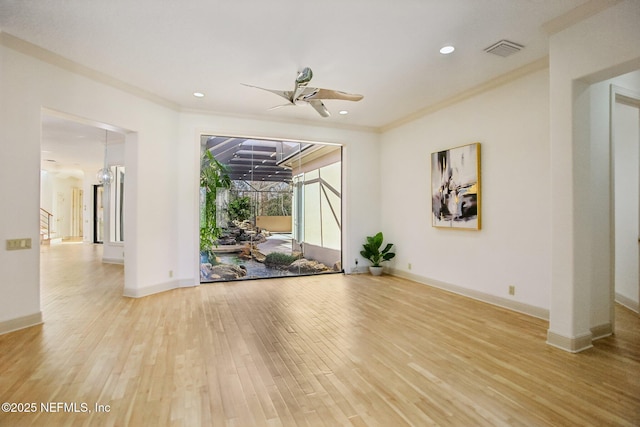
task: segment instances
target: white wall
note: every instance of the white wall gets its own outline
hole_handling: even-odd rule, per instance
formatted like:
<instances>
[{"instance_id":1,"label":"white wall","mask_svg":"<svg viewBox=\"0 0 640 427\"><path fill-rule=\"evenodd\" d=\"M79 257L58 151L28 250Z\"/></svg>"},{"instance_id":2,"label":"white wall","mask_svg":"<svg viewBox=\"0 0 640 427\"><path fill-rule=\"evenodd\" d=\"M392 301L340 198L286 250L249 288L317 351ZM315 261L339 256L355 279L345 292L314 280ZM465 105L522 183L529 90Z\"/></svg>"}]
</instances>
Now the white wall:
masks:
<instances>
[{"instance_id":1,"label":"white wall","mask_svg":"<svg viewBox=\"0 0 640 427\"><path fill-rule=\"evenodd\" d=\"M23 79L31 75L29 68L22 69L14 65L22 59L0 47L0 145L4 151L0 159L0 185L4 209L0 209L0 224L4 224L0 231L0 270L2 276L0 282L0 322L11 320L15 322L4 328L5 330L40 321L39 281L38 255L39 227L40 139L40 108L36 107L33 111L27 112L23 106L32 103L28 91L28 84ZM9 252L4 249L6 238L31 238L34 245L33 249Z\"/></svg>"},{"instance_id":2,"label":"white wall","mask_svg":"<svg viewBox=\"0 0 640 427\"><path fill-rule=\"evenodd\" d=\"M601 328L603 324L593 324L592 311L613 311L601 309L601 302L593 292L599 288L596 282L601 275L592 276L592 262L600 262L598 245L602 244L601 230L594 230L594 225L602 220L591 207L610 204L608 191L598 193L591 191L593 158L595 152L592 148L591 105L590 84L640 68L640 2L629 0L619 3L581 22L550 37L550 74L551 200L553 208L552 225L552 286L548 343L570 351L578 351L591 346L592 328Z\"/></svg>"},{"instance_id":3,"label":"white wall","mask_svg":"<svg viewBox=\"0 0 640 427\"><path fill-rule=\"evenodd\" d=\"M160 264L169 268L177 264L177 250L174 244L178 230L176 209L174 203L177 171L175 165L178 115L175 111L62 69L11 49L2 44L0 48L0 136L4 152L0 159L0 183L4 202L13 209L1 209L0 224L12 224L0 230L0 243L9 238L29 237L38 243L39 225L40 145L41 115L44 108L69 114L134 132L127 135L126 160L129 183L134 190L129 193L126 217L132 220L128 223L125 281L128 288L137 291L166 283L168 276L156 267ZM8 252L0 248L0 322L18 319L28 322L38 317L40 312L39 289L39 253L37 244L30 250ZM138 199L137 194L145 194L144 200Z\"/></svg>"},{"instance_id":4,"label":"white wall","mask_svg":"<svg viewBox=\"0 0 640 427\"><path fill-rule=\"evenodd\" d=\"M548 106L548 75L545 69L434 113L384 134L381 147L382 228L386 241L394 243L397 255L391 266L401 274L409 274L424 282L441 282L488 296L503 298L512 301L544 309L549 308L550 274L550 222L552 209L549 196L550 176ZM432 228L431 221L430 176L430 153L474 142L481 142L482 229L477 232ZM510 284L516 287L515 296L507 295Z\"/></svg>"}]
</instances>

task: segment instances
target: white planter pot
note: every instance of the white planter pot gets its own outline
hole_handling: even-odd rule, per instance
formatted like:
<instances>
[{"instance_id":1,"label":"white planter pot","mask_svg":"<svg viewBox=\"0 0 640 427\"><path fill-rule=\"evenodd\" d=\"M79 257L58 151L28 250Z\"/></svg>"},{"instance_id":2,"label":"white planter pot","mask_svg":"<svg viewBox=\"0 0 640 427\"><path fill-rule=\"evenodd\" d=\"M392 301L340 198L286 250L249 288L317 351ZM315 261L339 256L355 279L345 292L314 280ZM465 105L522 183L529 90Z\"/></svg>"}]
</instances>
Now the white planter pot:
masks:
<instances>
[{"instance_id":1,"label":"white planter pot","mask_svg":"<svg viewBox=\"0 0 640 427\"><path fill-rule=\"evenodd\" d=\"M379 267L369 266L370 273L375 276L379 276L382 274L383 268L384 267Z\"/></svg>"}]
</instances>

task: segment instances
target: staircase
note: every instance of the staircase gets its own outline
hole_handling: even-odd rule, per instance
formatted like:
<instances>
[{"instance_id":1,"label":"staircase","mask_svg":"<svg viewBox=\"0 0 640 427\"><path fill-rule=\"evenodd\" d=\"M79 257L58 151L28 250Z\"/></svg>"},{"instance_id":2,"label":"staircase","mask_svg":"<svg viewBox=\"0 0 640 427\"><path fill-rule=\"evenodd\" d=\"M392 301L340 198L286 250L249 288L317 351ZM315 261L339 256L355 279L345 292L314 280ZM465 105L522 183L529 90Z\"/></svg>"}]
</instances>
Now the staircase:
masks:
<instances>
[{"instance_id":1,"label":"staircase","mask_svg":"<svg viewBox=\"0 0 640 427\"><path fill-rule=\"evenodd\" d=\"M56 234L52 230L53 218L53 214L42 208L40 208L40 244L50 244L52 237Z\"/></svg>"}]
</instances>

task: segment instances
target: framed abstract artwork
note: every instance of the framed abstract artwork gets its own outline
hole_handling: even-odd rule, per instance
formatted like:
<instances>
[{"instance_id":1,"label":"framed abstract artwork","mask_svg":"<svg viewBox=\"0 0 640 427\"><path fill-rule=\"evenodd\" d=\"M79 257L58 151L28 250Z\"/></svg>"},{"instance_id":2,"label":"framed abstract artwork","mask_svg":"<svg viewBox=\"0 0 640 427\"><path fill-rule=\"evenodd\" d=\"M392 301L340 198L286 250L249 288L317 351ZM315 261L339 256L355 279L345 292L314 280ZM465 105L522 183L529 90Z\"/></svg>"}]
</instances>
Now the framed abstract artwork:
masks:
<instances>
[{"instance_id":1,"label":"framed abstract artwork","mask_svg":"<svg viewBox=\"0 0 640 427\"><path fill-rule=\"evenodd\" d=\"M480 230L481 226L480 143L470 144L437 152L431 154L431 188L432 210L432 226L437 227L467 230Z\"/></svg>"}]
</instances>

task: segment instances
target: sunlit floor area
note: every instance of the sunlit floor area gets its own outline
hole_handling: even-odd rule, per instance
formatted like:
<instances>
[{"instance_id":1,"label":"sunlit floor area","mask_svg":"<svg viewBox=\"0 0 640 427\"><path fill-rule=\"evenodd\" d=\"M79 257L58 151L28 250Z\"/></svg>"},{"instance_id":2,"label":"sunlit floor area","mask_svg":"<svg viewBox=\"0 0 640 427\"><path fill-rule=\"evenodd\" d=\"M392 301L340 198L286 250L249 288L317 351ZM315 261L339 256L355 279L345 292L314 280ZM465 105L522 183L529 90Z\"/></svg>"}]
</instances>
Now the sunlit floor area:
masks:
<instances>
[{"instance_id":1,"label":"sunlit floor area","mask_svg":"<svg viewBox=\"0 0 640 427\"><path fill-rule=\"evenodd\" d=\"M65 244L41 248L41 266L43 325L0 336L0 401L15 403L16 412L0 412L0 426L427 426L635 426L640 425L640 317L627 309L617 307L616 335L597 341L595 347L580 354L569 354L545 344L547 322L395 277L341 274L216 283L171 291L139 299L123 298L123 266L100 263L101 246L82 244Z\"/></svg>"}]
</instances>

